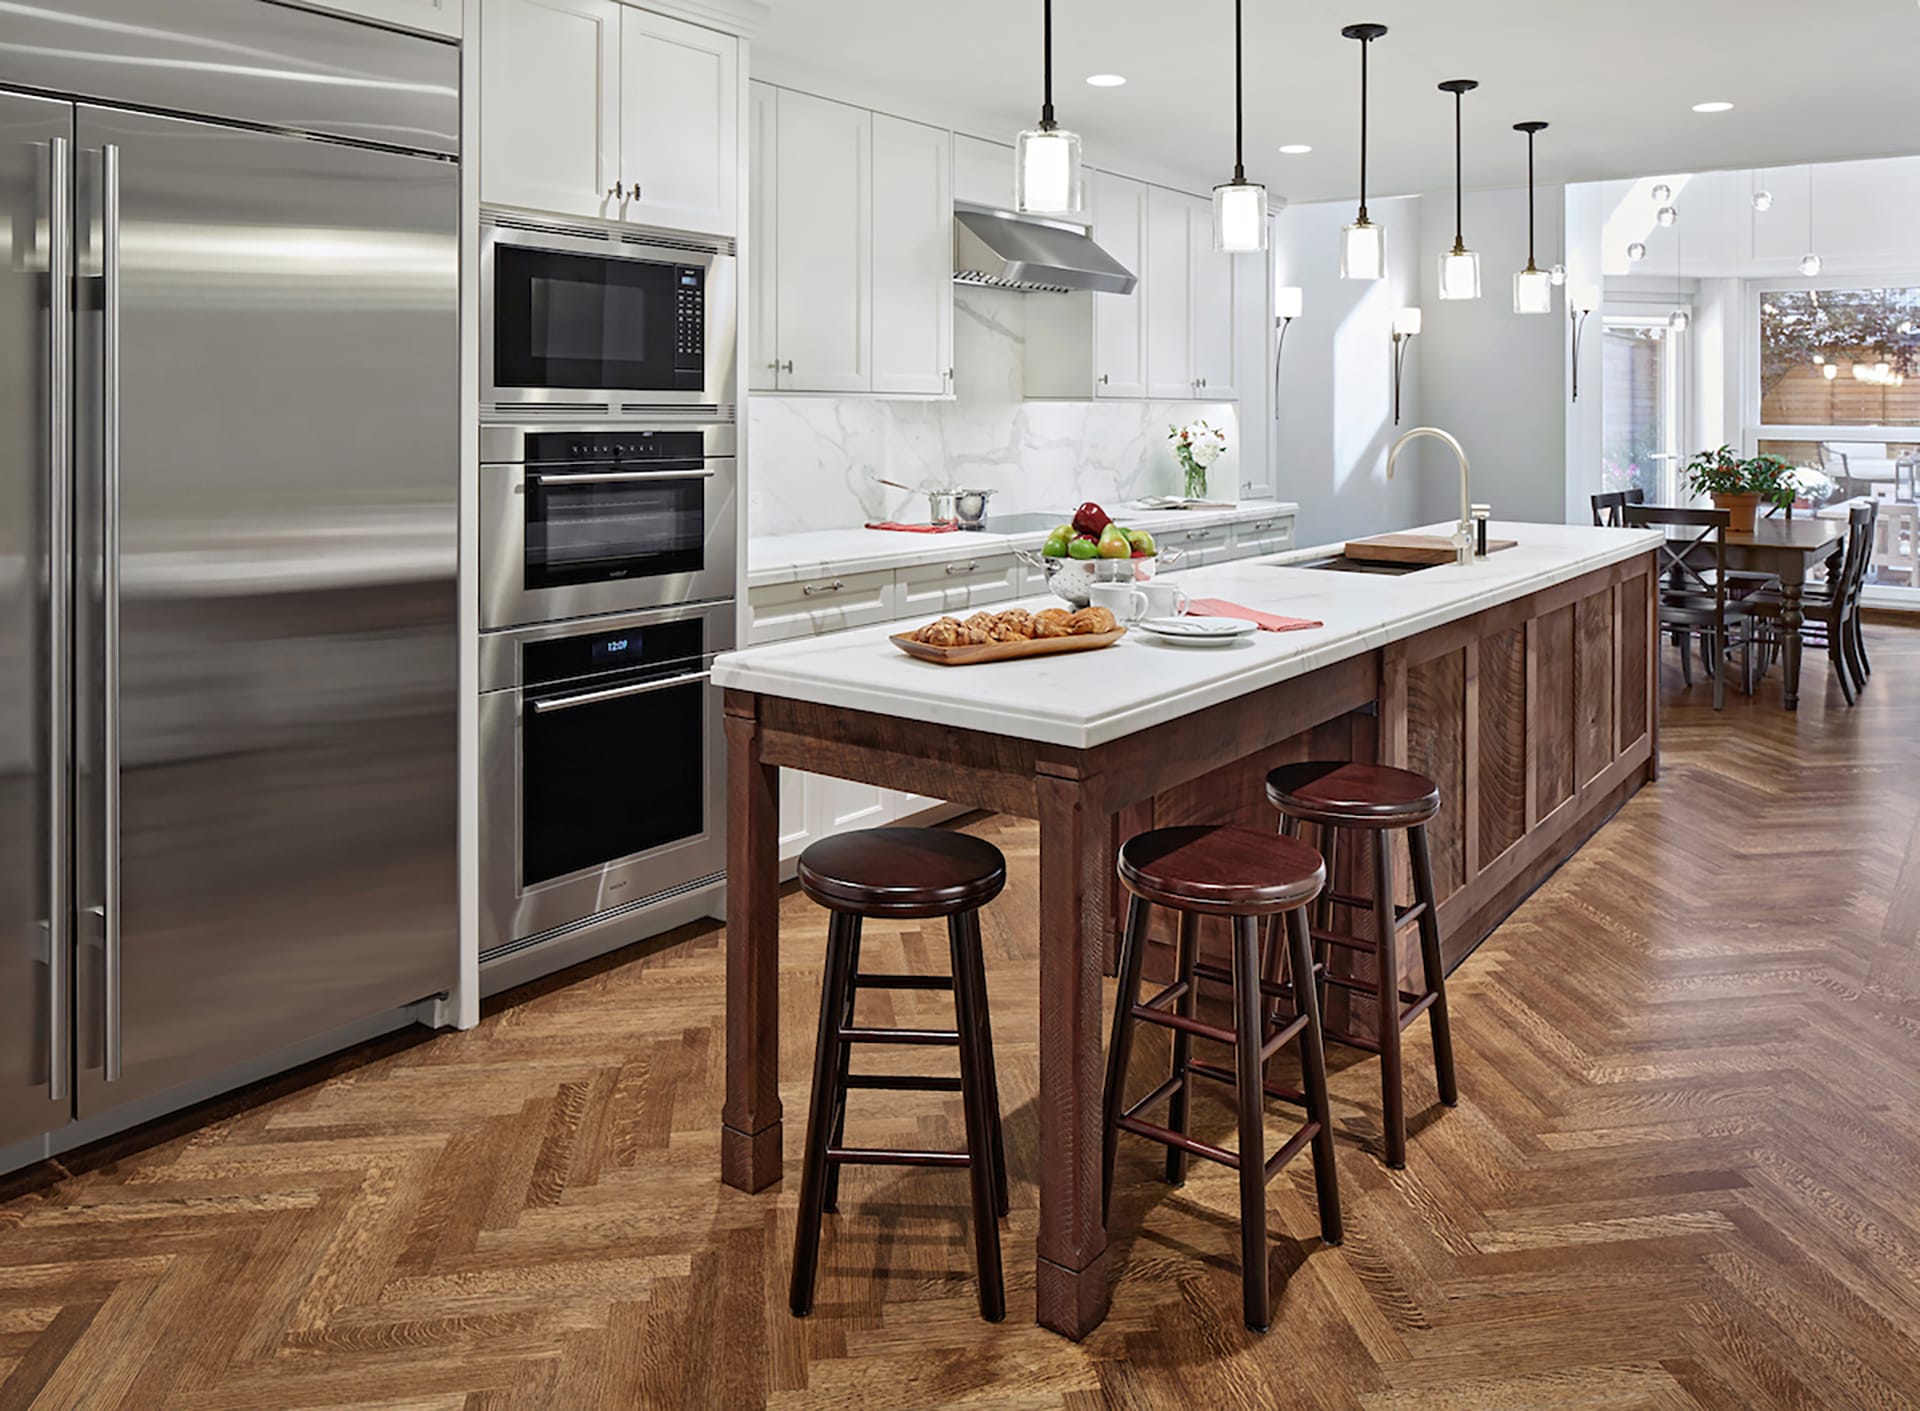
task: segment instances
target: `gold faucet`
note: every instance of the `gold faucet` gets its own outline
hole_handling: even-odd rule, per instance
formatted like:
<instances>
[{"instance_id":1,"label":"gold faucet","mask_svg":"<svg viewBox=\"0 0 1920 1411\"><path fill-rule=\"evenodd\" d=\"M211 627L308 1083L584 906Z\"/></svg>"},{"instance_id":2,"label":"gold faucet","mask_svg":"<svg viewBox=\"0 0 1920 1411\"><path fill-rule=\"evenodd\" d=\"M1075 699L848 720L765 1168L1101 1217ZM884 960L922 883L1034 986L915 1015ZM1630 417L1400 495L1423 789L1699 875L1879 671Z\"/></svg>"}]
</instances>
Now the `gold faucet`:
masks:
<instances>
[{"instance_id":1,"label":"gold faucet","mask_svg":"<svg viewBox=\"0 0 1920 1411\"><path fill-rule=\"evenodd\" d=\"M1392 480L1397 456L1409 442L1423 437L1440 440L1452 449L1459 463L1461 496L1460 519L1451 541L1455 551L1457 565L1469 565L1473 560L1474 530L1471 517L1468 458L1461 444L1453 435L1437 427L1421 426L1410 429L1397 440L1390 450L1387 465L1387 479Z\"/></svg>"}]
</instances>

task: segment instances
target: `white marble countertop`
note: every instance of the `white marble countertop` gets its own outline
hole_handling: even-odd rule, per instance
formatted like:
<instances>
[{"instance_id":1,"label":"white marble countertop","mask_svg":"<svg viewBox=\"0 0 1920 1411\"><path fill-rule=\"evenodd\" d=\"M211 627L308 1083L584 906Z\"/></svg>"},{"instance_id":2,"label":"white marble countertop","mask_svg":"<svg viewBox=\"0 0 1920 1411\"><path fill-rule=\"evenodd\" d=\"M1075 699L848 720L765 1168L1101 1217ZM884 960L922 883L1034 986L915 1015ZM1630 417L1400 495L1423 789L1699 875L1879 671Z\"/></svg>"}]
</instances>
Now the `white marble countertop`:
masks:
<instances>
[{"instance_id":1,"label":"white marble countertop","mask_svg":"<svg viewBox=\"0 0 1920 1411\"><path fill-rule=\"evenodd\" d=\"M1019 534L996 534L984 531L931 534L872 530L856 527L748 539L748 589L838 574L898 569L1020 549L1037 549L1045 539L1045 530ZM1298 514L1297 502L1268 500L1244 502L1232 508L1213 510L1138 510L1121 507L1116 517L1127 527L1144 529L1157 535L1168 529L1196 529Z\"/></svg>"},{"instance_id":2,"label":"white marble countertop","mask_svg":"<svg viewBox=\"0 0 1920 1411\"><path fill-rule=\"evenodd\" d=\"M1400 576L1318 571L1287 566L1339 547L1192 568L1180 583L1192 595L1225 598L1252 608L1323 621L1323 628L1253 635L1227 648L1173 645L1136 630L1108 649L955 668L911 659L886 639L911 624L890 624L737 651L717 658L712 677L715 685L1080 748L1092 747L1269 686L1649 551L1661 540L1660 532L1495 521L1490 531L1519 545L1464 567L1448 564ZM1030 609L1058 604L1045 597L1023 601ZM1451 524L1420 531L1445 534Z\"/></svg>"}]
</instances>

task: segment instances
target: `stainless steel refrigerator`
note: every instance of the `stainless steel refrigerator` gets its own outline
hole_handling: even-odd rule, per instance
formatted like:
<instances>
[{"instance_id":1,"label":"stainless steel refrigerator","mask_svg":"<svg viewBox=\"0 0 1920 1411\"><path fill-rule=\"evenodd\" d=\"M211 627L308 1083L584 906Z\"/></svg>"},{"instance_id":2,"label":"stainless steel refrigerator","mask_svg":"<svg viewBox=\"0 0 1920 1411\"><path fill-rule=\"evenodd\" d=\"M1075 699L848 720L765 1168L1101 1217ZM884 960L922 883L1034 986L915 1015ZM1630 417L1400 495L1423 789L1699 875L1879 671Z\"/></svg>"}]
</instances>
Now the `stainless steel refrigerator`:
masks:
<instances>
[{"instance_id":1,"label":"stainless steel refrigerator","mask_svg":"<svg viewBox=\"0 0 1920 1411\"><path fill-rule=\"evenodd\" d=\"M142 1101L148 1110L289 1049L447 989L456 975L456 725L458 62L454 47L254 0L67 0L0 16L0 1150Z\"/></svg>"}]
</instances>

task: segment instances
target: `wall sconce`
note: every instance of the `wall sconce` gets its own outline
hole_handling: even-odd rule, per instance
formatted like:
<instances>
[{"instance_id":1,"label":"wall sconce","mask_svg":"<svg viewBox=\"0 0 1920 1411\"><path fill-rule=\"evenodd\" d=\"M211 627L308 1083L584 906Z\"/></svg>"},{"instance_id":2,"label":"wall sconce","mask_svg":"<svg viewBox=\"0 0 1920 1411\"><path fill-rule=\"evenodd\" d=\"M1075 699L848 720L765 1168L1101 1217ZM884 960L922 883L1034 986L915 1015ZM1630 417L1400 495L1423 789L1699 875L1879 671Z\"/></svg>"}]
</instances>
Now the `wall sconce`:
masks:
<instances>
[{"instance_id":1,"label":"wall sconce","mask_svg":"<svg viewBox=\"0 0 1920 1411\"><path fill-rule=\"evenodd\" d=\"M1600 305L1601 297L1598 287L1590 285L1569 286L1568 306L1572 341L1572 401L1577 403L1579 395L1579 378L1581 337L1588 317Z\"/></svg>"},{"instance_id":2,"label":"wall sconce","mask_svg":"<svg viewBox=\"0 0 1920 1411\"><path fill-rule=\"evenodd\" d=\"M1393 374L1393 419L1395 426L1401 422L1401 400L1404 358L1411 340L1421 332L1423 315L1419 307L1400 309L1394 316L1392 327L1392 340L1394 347L1392 362Z\"/></svg>"},{"instance_id":3,"label":"wall sconce","mask_svg":"<svg viewBox=\"0 0 1920 1411\"><path fill-rule=\"evenodd\" d=\"M1273 413L1275 421L1279 420L1279 402L1281 367L1287 330L1293 320L1301 315L1303 308L1303 289L1295 286L1278 286L1275 291L1275 322L1278 329L1275 368Z\"/></svg>"}]
</instances>

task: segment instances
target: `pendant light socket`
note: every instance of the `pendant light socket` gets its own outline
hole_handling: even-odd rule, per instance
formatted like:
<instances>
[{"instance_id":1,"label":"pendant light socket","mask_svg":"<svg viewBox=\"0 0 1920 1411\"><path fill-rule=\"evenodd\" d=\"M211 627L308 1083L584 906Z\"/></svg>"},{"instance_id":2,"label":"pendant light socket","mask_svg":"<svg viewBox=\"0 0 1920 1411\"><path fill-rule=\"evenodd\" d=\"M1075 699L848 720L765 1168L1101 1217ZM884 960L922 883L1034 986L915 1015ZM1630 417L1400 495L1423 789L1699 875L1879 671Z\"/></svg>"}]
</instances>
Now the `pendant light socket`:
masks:
<instances>
[{"instance_id":1,"label":"pendant light socket","mask_svg":"<svg viewBox=\"0 0 1920 1411\"><path fill-rule=\"evenodd\" d=\"M1438 89L1455 97L1456 213L1456 236L1452 248L1441 255L1439 266L1439 297L1443 300L1472 300L1481 297L1481 277L1479 255L1466 247L1463 237L1462 99L1464 95L1478 88L1478 80L1454 79L1439 83Z\"/></svg>"},{"instance_id":2,"label":"pendant light socket","mask_svg":"<svg viewBox=\"0 0 1920 1411\"><path fill-rule=\"evenodd\" d=\"M1060 128L1055 120L1052 96L1052 0L1043 0L1043 43L1044 95L1038 126L1022 131L1016 139L1015 207L1020 214L1075 215L1085 208L1080 139L1076 133Z\"/></svg>"},{"instance_id":3,"label":"pendant light socket","mask_svg":"<svg viewBox=\"0 0 1920 1411\"><path fill-rule=\"evenodd\" d=\"M1340 253L1340 272L1342 279L1379 280L1385 277L1384 229L1370 222L1366 201L1368 118L1368 52L1372 42L1387 34L1387 26L1376 23L1360 23L1343 26L1342 37L1357 41L1361 47L1360 160L1360 192L1356 221L1342 230Z\"/></svg>"}]
</instances>

